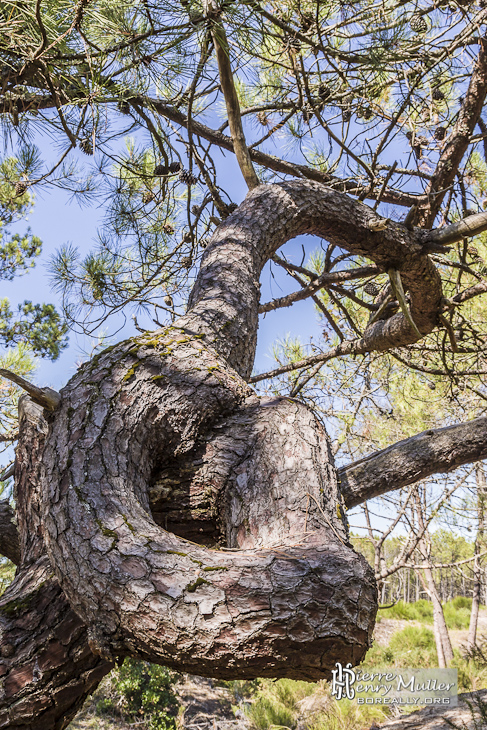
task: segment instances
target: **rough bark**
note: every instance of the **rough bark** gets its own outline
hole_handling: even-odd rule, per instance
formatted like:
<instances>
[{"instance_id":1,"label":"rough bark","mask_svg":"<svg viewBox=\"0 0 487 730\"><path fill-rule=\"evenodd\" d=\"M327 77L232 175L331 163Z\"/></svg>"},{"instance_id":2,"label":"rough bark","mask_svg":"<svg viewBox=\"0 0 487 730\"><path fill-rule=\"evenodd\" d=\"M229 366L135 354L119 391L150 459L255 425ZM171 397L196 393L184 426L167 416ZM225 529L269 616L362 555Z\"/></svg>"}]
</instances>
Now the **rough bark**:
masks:
<instances>
[{"instance_id":1,"label":"rough bark","mask_svg":"<svg viewBox=\"0 0 487 730\"><path fill-rule=\"evenodd\" d=\"M424 250L422 233L391 222L384 225L366 205L317 184L301 181L254 188L239 209L220 226L205 252L186 315L171 328L129 341L107 351L79 372L62 392L62 406L50 419L50 432L44 456L43 494L47 549L65 594L88 626L91 647L105 658L132 653L182 670L229 678L277 674L310 679L326 676L336 660L357 662L368 647L376 609L375 587L370 569L349 546L333 469L323 430L303 406L293 405L291 434L279 425L286 403L258 404L244 380L250 376L255 351L260 270L280 245L301 233L317 234L354 253L368 257L382 268L400 270L411 299L411 314L423 334L434 328L442 297L440 278ZM149 493L158 476L181 459L190 461L201 455L204 442L214 450L205 467L190 479L217 490L224 506L217 531L226 535L231 552L192 545L157 525L149 511ZM380 350L414 341L418 336L402 313L371 326L362 339ZM253 448L245 458L240 449L251 442ZM220 443L214 429L226 434L227 441ZM289 476L288 461L301 467Z\"/></svg>"},{"instance_id":2,"label":"rough bark","mask_svg":"<svg viewBox=\"0 0 487 730\"><path fill-rule=\"evenodd\" d=\"M22 561L14 580L0 599L0 728L22 728L29 730L61 730L67 726L86 698L112 666L93 654L88 647L86 629L67 601L54 575L42 543L42 528L39 510L39 482L40 457L47 427L42 417L42 411L25 397L21 401L20 424L20 438L17 450L16 481L17 512L22 545Z\"/></svg>"},{"instance_id":3,"label":"rough bark","mask_svg":"<svg viewBox=\"0 0 487 730\"><path fill-rule=\"evenodd\" d=\"M348 508L353 507L381 494L410 485L436 473L445 473L464 465L487 457L487 418L483 417L469 422L448 427L423 432L339 469L339 476L343 498Z\"/></svg>"},{"instance_id":4,"label":"rough bark","mask_svg":"<svg viewBox=\"0 0 487 730\"><path fill-rule=\"evenodd\" d=\"M436 325L442 298L441 280L435 267L428 257L424 242L424 231L410 230L390 220L381 231L370 228L379 218L368 206L322 185L307 181L293 181L274 185L262 185L250 192L240 207L217 230L204 254L199 275L191 295L188 314L178 323L190 332L201 334L243 377L249 378L255 354L259 297L259 277L264 265L280 246L297 235L314 234L353 253L370 259L386 270L391 268L400 270L404 286L411 296L411 314L422 335L431 332ZM419 338L400 312L386 320L380 320L367 329L356 345L356 351L384 350L413 343Z\"/></svg>"},{"instance_id":5,"label":"rough bark","mask_svg":"<svg viewBox=\"0 0 487 730\"><path fill-rule=\"evenodd\" d=\"M377 607L376 587L370 566L349 545L342 498L324 428L305 406L289 398L258 399L247 384L255 354L260 270L280 245L302 233L317 234L386 270L399 270L410 297L413 320L423 335L434 329L442 300L441 281L427 254L424 232L381 220L367 206L314 182L297 181L253 189L239 209L219 227L204 255L187 313L171 327L118 344L83 366L63 390L60 408L45 415L49 428L41 462L28 439L41 441L44 433L25 427L18 454L16 475L22 557L20 572L0 605L3 647L13 646L1 662L4 683L19 670L22 680L0 704L4 725L30 727L34 710L45 712L46 728L61 726L118 655L138 656L189 672L227 678L280 675L308 679L327 677L336 661L359 663L369 645ZM382 350L416 341L416 333L402 313L374 324L364 333L363 346ZM27 614L10 611L23 596ZM44 543L60 587L47 569ZM39 677L38 657L50 656ZM25 614L24 633L15 634ZM70 691L63 695L60 688L70 682ZM71 703L66 707L56 693Z\"/></svg>"},{"instance_id":6,"label":"rough bark","mask_svg":"<svg viewBox=\"0 0 487 730\"><path fill-rule=\"evenodd\" d=\"M0 554L6 557L16 565L20 562L20 549L18 532L15 517L15 513L8 500L0 501Z\"/></svg>"},{"instance_id":7,"label":"rough bark","mask_svg":"<svg viewBox=\"0 0 487 730\"><path fill-rule=\"evenodd\" d=\"M309 679L326 676L340 656L356 663L369 645L376 609L376 592L371 570L347 543L345 529L336 512L337 486L325 435L310 412L300 404L261 404L242 381L197 339L175 333L125 346L105 355L78 375L63 393L63 406L56 416L45 454L46 509L44 515L50 551L65 593L87 623L93 649L106 654L136 654L189 672L224 677L243 677L284 675ZM216 442L213 470L208 476L209 486L228 483L227 508L230 551L212 550L192 544L157 527L148 512L147 494L154 469L199 447L212 425L221 430ZM248 436L243 440L238 434L248 418ZM268 454L275 449L274 468ZM269 501L269 489L277 498Z\"/></svg>"},{"instance_id":8,"label":"rough bark","mask_svg":"<svg viewBox=\"0 0 487 730\"><path fill-rule=\"evenodd\" d=\"M50 419L50 433L44 456L44 522L49 553L64 592L88 626L92 648L104 656L135 654L189 671L228 678L278 674L311 679L327 675L337 658L357 662L368 646L376 608L375 587L370 569L349 546L325 433L304 406L296 404L286 416L287 401L261 405L238 374L249 376L254 354L259 293L258 278L263 265L281 244L302 232L317 233L384 266L402 267L418 325L428 331L434 326L441 290L437 273L424 253L419 235L393 223L377 232L375 213L362 204L314 183L301 182L258 187L219 229L205 253L188 311L173 327L120 344L82 369L62 392L62 406ZM231 552L192 545L160 528L149 513L150 488L180 460L188 462L200 455L205 443L213 449L211 459L191 479L222 494L222 516L216 530L225 534ZM396 342L417 337L401 315L374 326L374 337ZM212 433L214 428L227 435L225 445ZM250 443L253 447L245 459L240 449ZM280 424L292 422L290 433ZM288 462L297 470L290 478Z\"/></svg>"}]
</instances>

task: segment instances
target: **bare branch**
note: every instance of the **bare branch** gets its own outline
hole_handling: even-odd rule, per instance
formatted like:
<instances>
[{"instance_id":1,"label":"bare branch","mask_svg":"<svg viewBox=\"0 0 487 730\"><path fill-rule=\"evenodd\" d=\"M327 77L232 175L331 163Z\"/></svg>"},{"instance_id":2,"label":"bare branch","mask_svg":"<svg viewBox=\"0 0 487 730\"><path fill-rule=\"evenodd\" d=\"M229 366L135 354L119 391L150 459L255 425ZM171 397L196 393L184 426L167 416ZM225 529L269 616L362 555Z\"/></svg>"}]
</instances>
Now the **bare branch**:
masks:
<instances>
[{"instance_id":1,"label":"bare branch","mask_svg":"<svg viewBox=\"0 0 487 730\"><path fill-rule=\"evenodd\" d=\"M241 119L240 106L234 83L229 54L229 46L224 26L219 19L212 27L212 36L215 47L221 85L225 101L228 121L236 157L242 174L249 189L259 186L259 180L254 169L246 142Z\"/></svg>"},{"instance_id":2,"label":"bare branch","mask_svg":"<svg viewBox=\"0 0 487 730\"><path fill-rule=\"evenodd\" d=\"M311 296L317 292L320 288L325 288L330 284L335 284L381 273L381 269L376 266L365 266L344 271L325 273L316 278L305 287L284 297L279 298L263 304L259 306L259 313L264 313L279 308L291 306L295 302L302 300Z\"/></svg>"},{"instance_id":3,"label":"bare branch","mask_svg":"<svg viewBox=\"0 0 487 730\"><path fill-rule=\"evenodd\" d=\"M468 148L471 136L479 119L487 94L487 61L486 42L484 38L480 38L480 48L476 64L471 76L469 86L455 124L442 151L437 167L427 188L425 201L419 206L415 220L415 224L423 228L431 227L440 208L446 192L453 183L462 159Z\"/></svg>"},{"instance_id":4,"label":"bare branch","mask_svg":"<svg viewBox=\"0 0 487 730\"><path fill-rule=\"evenodd\" d=\"M339 469L342 492L346 505L350 508L379 495L407 486L437 473L446 473L466 464L487 458L487 417L482 417L469 422L434 430L429 430L399 442L387 448Z\"/></svg>"},{"instance_id":5,"label":"bare branch","mask_svg":"<svg viewBox=\"0 0 487 730\"><path fill-rule=\"evenodd\" d=\"M5 378L17 385L27 392L36 403L49 410L54 410L58 407L61 400L60 394L56 391L50 388L39 388L22 377L6 369L0 369L0 376Z\"/></svg>"},{"instance_id":6,"label":"bare branch","mask_svg":"<svg viewBox=\"0 0 487 730\"><path fill-rule=\"evenodd\" d=\"M424 241L447 246L446 245L460 241L465 238L476 236L487 229L487 212L470 216L450 225L430 231Z\"/></svg>"}]
</instances>

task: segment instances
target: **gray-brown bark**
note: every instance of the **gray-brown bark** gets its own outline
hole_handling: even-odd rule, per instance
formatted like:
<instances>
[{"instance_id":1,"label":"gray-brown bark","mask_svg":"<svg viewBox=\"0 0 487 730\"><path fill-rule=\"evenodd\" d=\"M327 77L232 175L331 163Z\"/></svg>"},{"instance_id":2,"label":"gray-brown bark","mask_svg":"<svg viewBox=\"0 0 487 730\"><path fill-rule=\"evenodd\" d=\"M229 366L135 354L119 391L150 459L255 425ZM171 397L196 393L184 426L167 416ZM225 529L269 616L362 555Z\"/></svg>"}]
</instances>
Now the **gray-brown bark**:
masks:
<instances>
[{"instance_id":1,"label":"gray-brown bark","mask_svg":"<svg viewBox=\"0 0 487 730\"><path fill-rule=\"evenodd\" d=\"M93 654L88 647L86 628L68 603L52 571L42 540L42 527L39 512L39 482L40 456L47 427L40 408L24 397L20 405L20 438L17 450L16 479L16 494L17 512L22 545L22 560L14 580L0 599L0 728L21 728L32 730L61 730L67 726L86 698L112 666Z\"/></svg>"},{"instance_id":2,"label":"gray-brown bark","mask_svg":"<svg viewBox=\"0 0 487 730\"><path fill-rule=\"evenodd\" d=\"M431 543L425 522L423 512L424 508L419 494L416 492L415 496L416 514L418 523L418 527L422 536L418 543L418 548L422 557L422 568L419 573L420 579L432 602L433 608L433 628L435 639L439 668L447 668L453 659L453 651L443 611L442 605L433 574L431 559Z\"/></svg>"},{"instance_id":3,"label":"gray-brown bark","mask_svg":"<svg viewBox=\"0 0 487 730\"><path fill-rule=\"evenodd\" d=\"M171 327L118 344L83 366L63 390L61 407L46 416L49 428L41 465L34 451L22 447L17 456L18 517L25 583L31 596L50 591L54 614L47 612L51 641L65 620L66 598L77 615L62 652L63 683L84 670L91 688L115 656L136 655L186 671L220 677L288 676L307 679L326 677L336 661L359 663L369 645L378 602L372 570L348 543L343 501L325 430L308 408L292 399L258 399L248 385L255 352L260 270L281 244L302 233L317 234L387 270L399 270L410 297L413 320L423 335L433 331L442 305L441 281L428 255L425 233L390 222L383 224L367 206L314 182L299 181L256 188L217 231L205 252L186 315ZM419 337L401 312L366 329L360 346L379 351L413 342ZM45 650L34 642L26 659L26 712L32 712L35 655ZM44 705L52 711L53 691L48 684L38 684ZM46 572L43 540L61 589ZM24 594L16 578L4 600ZM14 660L4 659L5 677L15 671ZM83 684L67 712L77 705L86 689ZM4 698L0 711L12 712ZM81 665L68 664L79 653Z\"/></svg>"},{"instance_id":4,"label":"gray-brown bark","mask_svg":"<svg viewBox=\"0 0 487 730\"><path fill-rule=\"evenodd\" d=\"M436 473L445 473L464 465L487 457L487 417L482 417L469 422L434 430L429 430L402 441L339 469L339 476L343 497L347 506L351 508L367 500L393 490L412 484Z\"/></svg>"},{"instance_id":5,"label":"gray-brown bark","mask_svg":"<svg viewBox=\"0 0 487 730\"><path fill-rule=\"evenodd\" d=\"M92 646L100 652L133 653L184 670L223 677L246 677L281 674L310 679L326 675L340 656L356 663L368 647L376 610L375 585L370 568L349 546L342 521L336 517L336 480L323 430L304 406L286 401L261 405L245 384L198 339L175 332L133 342L111 351L78 375L63 393L63 406L56 416L45 453L48 543L64 590L90 628ZM159 529L148 514L147 494L153 470L160 464L190 452L209 432L211 425L218 428L213 469L208 475L208 484L218 489L228 483L227 508L230 551L206 549ZM275 450L275 467L270 468L270 448ZM66 443L66 434L76 434L76 440ZM248 432L242 441L241 430L246 421ZM277 498L269 501L269 489Z\"/></svg>"},{"instance_id":6,"label":"gray-brown bark","mask_svg":"<svg viewBox=\"0 0 487 730\"><path fill-rule=\"evenodd\" d=\"M295 181L272 185L262 185L250 192L240 207L217 230L204 254L199 275L191 295L188 314L178 323L193 333L202 334L243 377L249 377L254 359L257 330L257 318L259 298L259 277L264 265L280 246L298 235L315 234L355 254L367 257L386 270L392 268L400 270L403 282L411 297L411 313L417 326L424 335L431 332L436 325L442 298L441 282L438 272L428 257L423 230L410 230L390 220L382 230L372 230L371 225L378 220L377 214L364 204L319 184L307 181ZM400 312L386 320L380 320L368 328L354 346L354 352L379 351L412 343L419 338Z\"/></svg>"},{"instance_id":7,"label":"gray-brown bark","mask_svg":"<svg viewBox=\"0 0 487 730\"><path fill-rule=\"evenodd\" d=\"M44 458L44 517L48 550L66 595L88 626L92 648L105 656L133 653L189 671L228 677L280 674L308 678L325 676L338 657L356 662L367 648L377 605L371 571L348 545L325 434L303 406L294 406L291 448L278 423L284 404L258 405L241 376L249 377L255 351L260 270L281 244L300 233L316 233L386 268L400 269L411 296L411 311L417 326L427 333L434 327L442 295L439 276L423 250L421 234L392 223L377 231L377 215L363 204L314 183L296 182L255 188L240 208L219 228L205 254L186 314L173 327L119 345L80 371L64 390L61 409L53 416ZM216 552L200 546L189 547L182 539L159 529L149 513L148 495L155 472L197 449L216 425L227 432L229 455L242 444L231 418L250 418L247 442L253 443L250 477L241 462L239 477L247 487L232 498L232 458L218 487L227 503L225 530L234 552ZM413 341L418 337L402 314L374 324L365 336L380 349ZM219 447L207 482L213 484L222 451ZM301 464L291 480L286 464ZM271 450L277 454L274 469L268 469ZM261 414L253 424L253 407ZM258 445L265 433L265 448ZM277 498L269 502L269 489Z\"/></svg>"},{"instance_id":8,"label":"gray-brown bark","mask_svg":"<svg viewBox=\"0 0 487 730\"><path fill-rule=\"evenodd\" d=\"M414 218L414 223L424 228L431 228L449 188L455 179L461 162L467 150L471 136L479 119L487 94L487 50L485 38L480 38L479 52L475 66L471 75L468 88L465 95L454 126L446 142L433 175L427 187L425 196Z\"/></svg>"}]
</instances>

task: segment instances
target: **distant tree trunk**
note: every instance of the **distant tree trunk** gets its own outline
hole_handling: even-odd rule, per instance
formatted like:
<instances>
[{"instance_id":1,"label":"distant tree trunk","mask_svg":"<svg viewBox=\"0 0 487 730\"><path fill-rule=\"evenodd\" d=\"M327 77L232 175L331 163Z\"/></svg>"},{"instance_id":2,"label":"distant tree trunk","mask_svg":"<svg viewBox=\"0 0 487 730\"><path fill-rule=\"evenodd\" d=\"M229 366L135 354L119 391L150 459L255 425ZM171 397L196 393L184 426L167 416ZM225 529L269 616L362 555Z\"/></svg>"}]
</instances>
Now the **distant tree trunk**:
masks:
<instances>
[{"instance_id":1,"label":"distant tree trunk","mask_svg":"<svg viewBox=\"0 0 487 730\"><path fill-rule=\"evenodd\" d=\"M438 666L441 668L446 668L453 658L453 652L440 598L428 558L423 563L424 567L421 572L425 576L419 575L426 591L430 597L433 605L433 628L434 632L438 658Z\"/></svg>"},{"instance_id":2,"label":"distant tree trunk","mask_svg":"<svg viewBox=\"0 0 487 730\"><path fill-rule=\"evenodd\" d=\"M472 649L476 644L476 640L481 593L482 582L481 580L482 572L479 555L483 546L484 530L484 514L486 494L486 484L485 475L482 464L478 463L476 470L477 492L477 506L478 526L474 549L475 558L473 569L474 574L473 581L473 591L469 630L467 641L467 649Z\"/></svg>"},{"instance_id":3,"label":"distant tree trunk","mask_svg":"<svg viewBox=\"0 0 487 730\"><path fill-rule=\"evenodd\" d=\"M423 567L419 573L419 577L423 585L433 604L433 626L438 658L438 665L441 669L447 667L454 657L448 630L444 616L441 600L438 591L434 578L431 560L431 546L428 539L428 533L424 522L421 501L418 494L416 501L416 510L419 528L424 536L418 541L418 547L423 559Z\"/></svg>"}]
</instances>

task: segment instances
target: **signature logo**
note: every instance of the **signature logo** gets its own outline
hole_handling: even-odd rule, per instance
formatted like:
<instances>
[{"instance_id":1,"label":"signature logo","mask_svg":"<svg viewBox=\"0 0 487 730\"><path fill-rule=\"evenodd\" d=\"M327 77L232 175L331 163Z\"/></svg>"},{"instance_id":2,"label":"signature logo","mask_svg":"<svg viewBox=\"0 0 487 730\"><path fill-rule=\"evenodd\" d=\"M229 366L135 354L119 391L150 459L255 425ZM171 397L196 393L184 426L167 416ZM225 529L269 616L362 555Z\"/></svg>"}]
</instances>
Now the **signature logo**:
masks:
<instances>
[{"instance_id":1,"label":"signature logo","mask_svg":"<svg viewBox=\"0 0 487 730\"><path fill-rule=\"evenodd\" d=\"M348 663L344 668L338 661L335 666L338 667L332 671L332 691L331 693L338 701L344 697L351 700L355 698L355 690L353 686L356 680L356 673L352 668L352 664Z\"/></svg>"}]
</instances>

